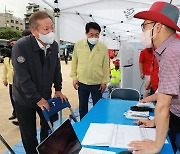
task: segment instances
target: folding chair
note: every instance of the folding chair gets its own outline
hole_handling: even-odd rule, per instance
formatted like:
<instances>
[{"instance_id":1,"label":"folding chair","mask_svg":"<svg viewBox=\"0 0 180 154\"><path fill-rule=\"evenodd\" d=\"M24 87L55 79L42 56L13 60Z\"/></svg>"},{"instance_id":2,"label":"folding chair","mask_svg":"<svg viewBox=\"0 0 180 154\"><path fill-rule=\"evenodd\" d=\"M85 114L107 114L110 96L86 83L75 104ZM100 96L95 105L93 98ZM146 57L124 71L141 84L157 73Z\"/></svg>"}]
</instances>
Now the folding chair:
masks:
<instances>
[{"instance_id":1,"label":"folding chair","mask_svg":"<svg viewBox=\"0 0 180 154\"><path fill-rule=\"evenodd\" d=\"M68 100L64 102L62 102L60 98L55 98L48 100L48 103L50 107L50 109L48 112L45 108L43 111L43 114L50 128L51 129L49 133L53 132L54 130L50 121L50 117L56 114L65 108L69 108L69 109L71 113L70 118L74 120L74 122L77 122L77 120L71 108L71 106ZM62 121L62 115L59 117L61 118L60 121Z\"/></svg>"},{"instance_id":2,"label":"folding chair","mask_svg":"<svg viewBox=\"0 0 180 154\"><path fill-rule=\"evenodd\" d=\"M127 88L117 88L113 90L112 91L110 95L110 98L113 99L117 99L128 100L139 101L140 97L140 93L135 89Z\"/></svg>"},{"instance_id":3,"label":"folding chair","mask_svg":"<svg viewBox=\"0 0 180 154\"><path fill-rule=\"evenodd\" d=\"M0 134L0 139L2 142L10 152L11 154L15 154L15 153L8 144L2 136Z\"/></svg>"}]
</instances>

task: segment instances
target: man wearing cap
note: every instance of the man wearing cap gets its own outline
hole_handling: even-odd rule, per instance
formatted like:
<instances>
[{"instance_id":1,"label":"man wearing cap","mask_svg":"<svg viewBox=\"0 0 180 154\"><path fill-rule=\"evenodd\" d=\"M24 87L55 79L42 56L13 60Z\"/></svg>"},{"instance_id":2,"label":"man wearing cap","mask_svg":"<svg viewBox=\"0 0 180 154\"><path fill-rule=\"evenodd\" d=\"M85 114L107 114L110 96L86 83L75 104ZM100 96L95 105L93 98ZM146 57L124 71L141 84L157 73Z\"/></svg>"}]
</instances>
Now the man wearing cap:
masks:
<instances>
[{"instance_id":1,"label":"man wearing cap","mask_svg":"<svg viewBox=\"0 0 180 154\"><path fill-rule=\"evenodd\" d=\"M177 25L178 20L179 16L179 9L171 4L164 2L155 2L151 7L149 11L145 11L137 13L134 17L140 19L144 19L142 26L142 31L143 31L141 40L144 46L148 48L154 46L156 49L154 53L158 61L159 65L159 75L158 94L157 103L155 111L155 116L154 125L156 125L156 136L155 141L148 140L138 141L134 141L129 144L129 149L137 151L140 153L156 153L160 152L164 144L165 139L169 128L169 135L174 152L176 151L178 146L177 136L180 132L180 43L178 38L176 38L176 31L180 31L180 29Z\"/></svg>"},{"instance_id":2,"label":"man wearing cap","mask_svg":"<svg viewBox=\"0 0 180 154\"><path fill-rule=\"evenodd\" d=\"M119 61L121 60L117 59L114 61L113 62L114 66L111 68L110 77L110 81L107 85L108 89L111 91L112 88L118 88L120 85L121 78L120 65Z\"/></svg>"}]
</instances>

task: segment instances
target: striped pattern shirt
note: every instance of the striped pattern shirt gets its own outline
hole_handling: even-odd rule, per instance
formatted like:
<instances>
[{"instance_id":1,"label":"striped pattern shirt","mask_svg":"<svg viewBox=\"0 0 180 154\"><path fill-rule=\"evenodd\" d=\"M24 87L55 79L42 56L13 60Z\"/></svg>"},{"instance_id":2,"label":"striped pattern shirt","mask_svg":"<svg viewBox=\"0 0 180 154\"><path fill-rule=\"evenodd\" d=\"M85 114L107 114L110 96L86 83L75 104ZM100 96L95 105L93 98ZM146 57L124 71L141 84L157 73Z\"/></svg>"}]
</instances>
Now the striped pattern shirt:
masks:
<instances>
[{"instance_id":1,"label":"striped pattern shirt","mask_svg":"<svg viewBox=\"0 0 180 154\"><path fill-rule=\"evenodd\" d=\"M176 35L172 35L161 44L155 51L155 55L159 63L159 78L158 89L158 93L168 94L173 96L170 108L170 111L177 116L180 117L180 41L177 37L176 39Z\"/></svg>"}]
</instances>

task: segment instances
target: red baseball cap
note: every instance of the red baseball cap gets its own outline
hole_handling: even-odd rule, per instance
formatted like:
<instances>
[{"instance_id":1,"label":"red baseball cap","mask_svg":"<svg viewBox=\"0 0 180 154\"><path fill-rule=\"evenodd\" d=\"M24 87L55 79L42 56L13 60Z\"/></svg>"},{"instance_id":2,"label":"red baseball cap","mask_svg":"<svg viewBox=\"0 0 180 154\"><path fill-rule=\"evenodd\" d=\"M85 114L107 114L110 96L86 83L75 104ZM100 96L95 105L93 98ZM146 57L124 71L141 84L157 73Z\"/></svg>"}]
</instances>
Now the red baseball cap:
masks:
<instances>
[{"instance_id":1,"label":"red baseball cap","mask_svg":"<svg viewBox=\"0 0 180 154\"><path fill-rule=\"evenodd\" d=\"M180 33L176 33L176 37L180 39Z\"/></svg>"},{"instance_id":2,"label":"red baseball cap","mask_svg":"<svg viewBox=\"0 0 180 154\"><path fill-rule=\"evenodd\" d=\"M180 31L180 29L177 25L178 20L179 16L179 9L175 6L169 3L165 2L157 1L159 2L155 2L148 11L143 11L136 14L133 16L136 18L148 20L152 20L153 21L158 22L171 28L175 30Z\"/></svg>"},{"instance_id":3,"label":"red baseball cap","mask_svg":"<svg viewBox=\"0 0 180 154\"><path fill-rule=\"evenodd\" d=\"M113 60L113 64L116 66L120 66L119 61L121 60L117 59L114 61Z\"/></svg>"}]
</instances>

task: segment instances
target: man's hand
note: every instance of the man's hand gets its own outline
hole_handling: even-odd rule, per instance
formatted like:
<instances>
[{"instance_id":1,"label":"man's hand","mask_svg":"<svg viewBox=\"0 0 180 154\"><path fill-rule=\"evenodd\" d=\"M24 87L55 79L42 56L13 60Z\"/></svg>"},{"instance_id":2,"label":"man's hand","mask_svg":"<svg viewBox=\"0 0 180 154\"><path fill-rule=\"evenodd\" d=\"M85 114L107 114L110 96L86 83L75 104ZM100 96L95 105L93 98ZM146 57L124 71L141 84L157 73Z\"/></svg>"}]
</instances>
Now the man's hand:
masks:
<instances>
[{"instance_id":1,"label":"man's hand","mask_svg":"<svg viewBox=\"0 0 180 154\"><path fill-rule=\"evenodd\" d=\"M139 102L143 103L147 103L153 101L148 97L150 96L146 97L140 100Z\"/></svg>"},{"instance_id":2,"label":"man's hand","mask_svg":"<svg viewBox=\"0 0 180 154\"><path fill-rule=\"evenodd\" d=\"M6 85L6 88L8 84L7 80L4 80L3 83L5 87Z\"/></svg>"},{"instance_id":3,"label":"man's hand","mask_svg":"<svg viewBox=\"0 0 180 154\"><path fill-rule=\"evenodd\" d=\"M36 104L42 109L43 111L45 107L46 108L48 112L49 110L49 105L47 101L43 98Z\"/></svg>"},{"instance_id":4,"label":"man's hand","mask_svg":"<svg viewBox=\"0 0 180 154\"><path fill-rule=\"evenodd\" d=\"M146 97L142 99L138 102L143 103L147 103L148 102L147 97Z\"/></svg>"},{"instance_id":5,"label":"man's hand","mask_svg":"<svg viewBox=\"0 0 180 154\"><path fill-rule=\"evenodd\" d=\"M149 81L147 81L144 86L145 90L149 90L150 88L151 82Z\"/></svg>"},{"instance_id":6,"label":"man's hand","mask_svg":"<svg viewBox=\"0 0 180 154\"><path fill-rule=\"evenodd\" d=\"M106 84L101 84L99 89L99 91L100 89L102 94L104 92L106 88Z\"/></svg>"},{"instance_id":7,"label":"man's hand","mask_svg":"<svg viewBox=\"0 0 180 154\"><path fill-rule=\"evenodd\" d=\"M73 86L77 91L78 89L79 84L78 86L78 80L73 80Z\"/></svg>"},{"instance_id":8,"label":"man's hand","mask_svg":"<svg viewBox=\"0 0 180 154\"><path fill-rule=\"evenodd\" d=\"M141 74L140 78L141 76L141 79L144 79L144 74Z\"/></svg>"},{"instance_id":9,"label":"man's hand","mask_svg":"<svg viewBox=\"0 0 180 154\"><path fill-rule=\"evenodd\" d=\"M156 93L152 95L151 95L140 100L141 103L144 103L157 101L157 93Z\"/></svg>"},{"instance_id":10,"label":"man's hand","mask_svg":"<svg viewBox=\"0 0 180 154\"><path fill-rule=\"evenodd\" d=\"M61 91L55 91L55 93L54 98L58 98L59 97L62 101L63 102L67 100L67 97L64 95L63 95Z\"/></svg>"},{"instance_id":11,"label":"man's hand","mask_svg":"<svg viewBox=\"0 0 180 154\"><path fill-rule=\"evenodd\" d=\"M148 153L159 153L161 149L156 146L154 141L145 139L141 141L133 141L129 144L127 145L129 146L128 150L132 150L134 151L133 154L137 154Z\"/></svg>"},{"instance_id":12,"label":"man's hand","mask_svg":"<svg viewBox=\"0 0 180 154\"><path fill-rule=\"evenodd\" d=\"M141 128L146 127L154 127L155 125L155 120L154 119L152 120L139 120L134 122L134 124L136 124L140 126Z\"/></svg>"}]
</instances>

